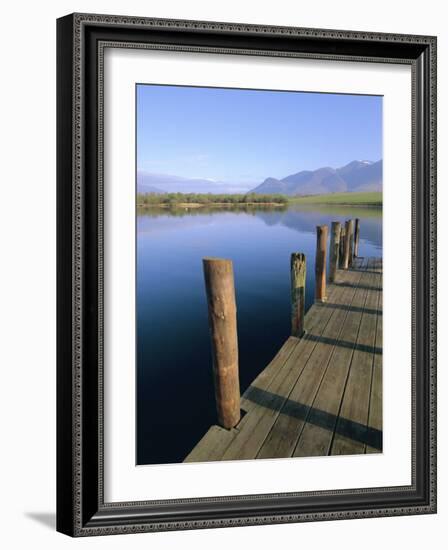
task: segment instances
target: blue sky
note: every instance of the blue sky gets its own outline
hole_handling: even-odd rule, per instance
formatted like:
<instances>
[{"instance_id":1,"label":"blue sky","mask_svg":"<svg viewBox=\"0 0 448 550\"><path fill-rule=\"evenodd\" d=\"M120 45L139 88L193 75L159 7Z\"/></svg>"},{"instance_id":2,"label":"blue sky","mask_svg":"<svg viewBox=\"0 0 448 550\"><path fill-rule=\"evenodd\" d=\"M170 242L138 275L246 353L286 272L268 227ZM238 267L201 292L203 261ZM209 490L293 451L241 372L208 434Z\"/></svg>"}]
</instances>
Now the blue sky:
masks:
<instances>
[{"instance_id":1,"label":"blue sky","mask_svg":"<svg viewBox=\"0 0 448 550\"><path fill-rule=\"evenodd\" d=\"M189 178L208 178L219 181L251 185L262 181L267 177L281 178L303 170L311 170L325 166L340 167L353 160L378 160L382 158L382 97L331 94L147 85L137 85L137 168L139 172L174 175Z\"/></svg>"}]
</instances>

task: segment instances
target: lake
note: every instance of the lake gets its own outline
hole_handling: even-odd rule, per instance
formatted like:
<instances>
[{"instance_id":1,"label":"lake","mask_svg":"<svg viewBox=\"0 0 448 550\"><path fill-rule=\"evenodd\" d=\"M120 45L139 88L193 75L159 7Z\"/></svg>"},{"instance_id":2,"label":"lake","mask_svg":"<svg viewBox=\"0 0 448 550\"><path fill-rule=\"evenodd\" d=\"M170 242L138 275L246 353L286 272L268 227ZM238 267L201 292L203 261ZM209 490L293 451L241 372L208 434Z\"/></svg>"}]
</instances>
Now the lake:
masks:
<instances>
[{"instance_id":1,"label":"lake","mask_svg":"<svg viewBox=\"0 0 448 550\"><path fill-rule=\"evenodd\" d=\"M138 212L137 219L137 464L180 463L216 420L206 297L202 269L202 257L210 256L233 259L236 294L239 347L240 383L242 392L267 365L290 334L290 252L304 252L307 259L306 308L311 307L314 295L314 262L316 242L316 226L349 219L360 218L360 256L382 257L382 209L291 205L284 209L234 207L222 209L202 208L186 210L168 210L149 208Z\"/></svg>"}]
</instances>

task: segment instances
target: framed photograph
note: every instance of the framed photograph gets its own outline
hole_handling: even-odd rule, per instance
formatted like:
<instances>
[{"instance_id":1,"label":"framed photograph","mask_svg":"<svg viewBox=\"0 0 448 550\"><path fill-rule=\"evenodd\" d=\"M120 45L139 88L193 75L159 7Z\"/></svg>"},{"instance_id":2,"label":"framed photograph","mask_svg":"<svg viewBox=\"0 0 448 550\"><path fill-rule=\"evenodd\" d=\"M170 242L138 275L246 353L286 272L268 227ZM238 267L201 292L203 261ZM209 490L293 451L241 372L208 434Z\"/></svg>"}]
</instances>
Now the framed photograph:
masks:
<instances>
[{"instance_id":1,"label":"framed photograph","mask_svg":"<svg viewBox=\"0 0 448 550\"><path fill-rule=\"evenodd\" d=\"M430 513L436 512L436 37L83 14L72 14L57 20L58 120L58 453L57 530L72 536L81 536Z\"/></svg>"}]
</instances>

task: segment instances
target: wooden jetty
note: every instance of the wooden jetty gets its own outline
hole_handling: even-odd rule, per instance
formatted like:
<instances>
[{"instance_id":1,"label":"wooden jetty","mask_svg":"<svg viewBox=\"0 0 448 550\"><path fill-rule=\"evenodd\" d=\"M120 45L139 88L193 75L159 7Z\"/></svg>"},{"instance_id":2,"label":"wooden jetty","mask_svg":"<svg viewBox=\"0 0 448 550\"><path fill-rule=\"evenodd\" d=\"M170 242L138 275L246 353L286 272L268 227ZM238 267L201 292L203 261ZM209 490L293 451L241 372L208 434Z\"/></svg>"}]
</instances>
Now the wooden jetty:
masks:
<instances>
[{"instance_id":1,"label":"wooden jetty","mask_svg":"<svg viewBox=\"0 0 448 550\"><path fill-rule=\"evenodd\" d=\"M382 452L382 259L356 257L348 269L338 269L334 281L326 286L326 300L317 300L305 315L305 333L300 337L290 336L267 367L262 371L241 396L240 404L242 415L237 424L229 430L217 425L211 427L186 458L186 462L205 462L210 461L374 453Z\"/></svg>"}]
</instances>

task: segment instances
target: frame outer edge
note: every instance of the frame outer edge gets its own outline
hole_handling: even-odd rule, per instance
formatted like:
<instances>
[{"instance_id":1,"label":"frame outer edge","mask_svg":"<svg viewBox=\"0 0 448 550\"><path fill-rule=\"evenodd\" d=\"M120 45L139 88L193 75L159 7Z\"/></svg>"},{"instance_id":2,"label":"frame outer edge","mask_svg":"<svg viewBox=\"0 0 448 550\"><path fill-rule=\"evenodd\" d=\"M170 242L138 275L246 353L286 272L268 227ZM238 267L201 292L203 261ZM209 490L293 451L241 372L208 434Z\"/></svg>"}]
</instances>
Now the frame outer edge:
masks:
<instances>
[{"instance_id":1,"label":"frame outer edge","mask_svg":"<svg viewBox=\"0 0 448 550\"><path fill-rule=\"evenodd\" d=\"M276 523L299 522L430 513L436 511L435 398L436 329L435 232L436 214L435 210L436 192L435 142L436 122L436 41L435 37L326 30L178 20L167 20L88 14L74 14L58 20L58 48L69 45L71 56L61 53L58 62L58 98L67 94L67 70L63 65L69 63L73 70L70 80L73 92L71 99L71 122L72 138L70 144L71 160L62 159L61 149L67 150L67 109L58 107L58 139L63 145L58 147L58 387L58 417L63 416L63 422L58 419L58 530L72 536L85 536L183 529L195 529ZM81 123L83 104L82 28L89 23L106 26L140 26L159 29L173 27L178 30L210 30L239 33L288 34L292 36L314 38L354 39L362 41L405 42L429 47L430 59L429 73L430 99L430 111L427 120L431 145L431 153L428 165L429 199L430 266L428 270L430 275L429 298L429 373L431 381L428 404L430 437L429 500L426 504L403 507L348 510L341 511L244 517L221 519L152 522L144 524L119 524L108 527L83 524L82 515L82 337L82 265L83 261L82 238L83 229L82 190L83 136ZM67 337L66 330L68 314L64 307L69 301L70 305L71 354L70 391L67 390ZM67 283L67 256L62 249L70 243L70 294L63 283ZM71 409L70 435L73 441L67 443L67 405L62 403L68 395ZM71 184L72 196L68 199L68 180ZM71 30L71 37L66 36L68 24ZM67 217L68 203L73 208ZM71 482L69 488L68 471Z\"/></svg>"},{"instance_id":2,"label":"frame outer edge","mask_svg":"<svg viewBox=\"0 0 448 550\"><path fill-rule=\"evenodd\" d=\"M73 16L67 16L57 21L57 458L57 516L56 527L58 531L70 535L74 535L74 495L73 480L74 470L73 451L74 447L73 412L72 400L74 395L72 349L73 337L72 330L73 322L72 315L73 307L72 300L73 278L73 229L72 225L73 199L72 193L73 145L72 137L73 133L73 99L72 95L73 81L72 65L73 57Z\"/></svg>"},{"instance_id":3,"label":"frame outer edge","mask_svg":"<svg viewBox=\"0 0 448 550\"><path fill-rule=\"evenodd\" d=\"M76 21L83 24L118 25L124 27L145 27L157 29L163 29L222 32L247 33L270 35L285 35L308 38L349 39L363 41L382 41L399 43L428 44L436 40L436 36L426 35L421 35L385 33L370 31L358 31L335 29L296 27L280 25L270 25L227 22L208 20L196 20L141 17L137 16L115 15L76 12L72 14Z\"/></svg>"}]
</instances>

